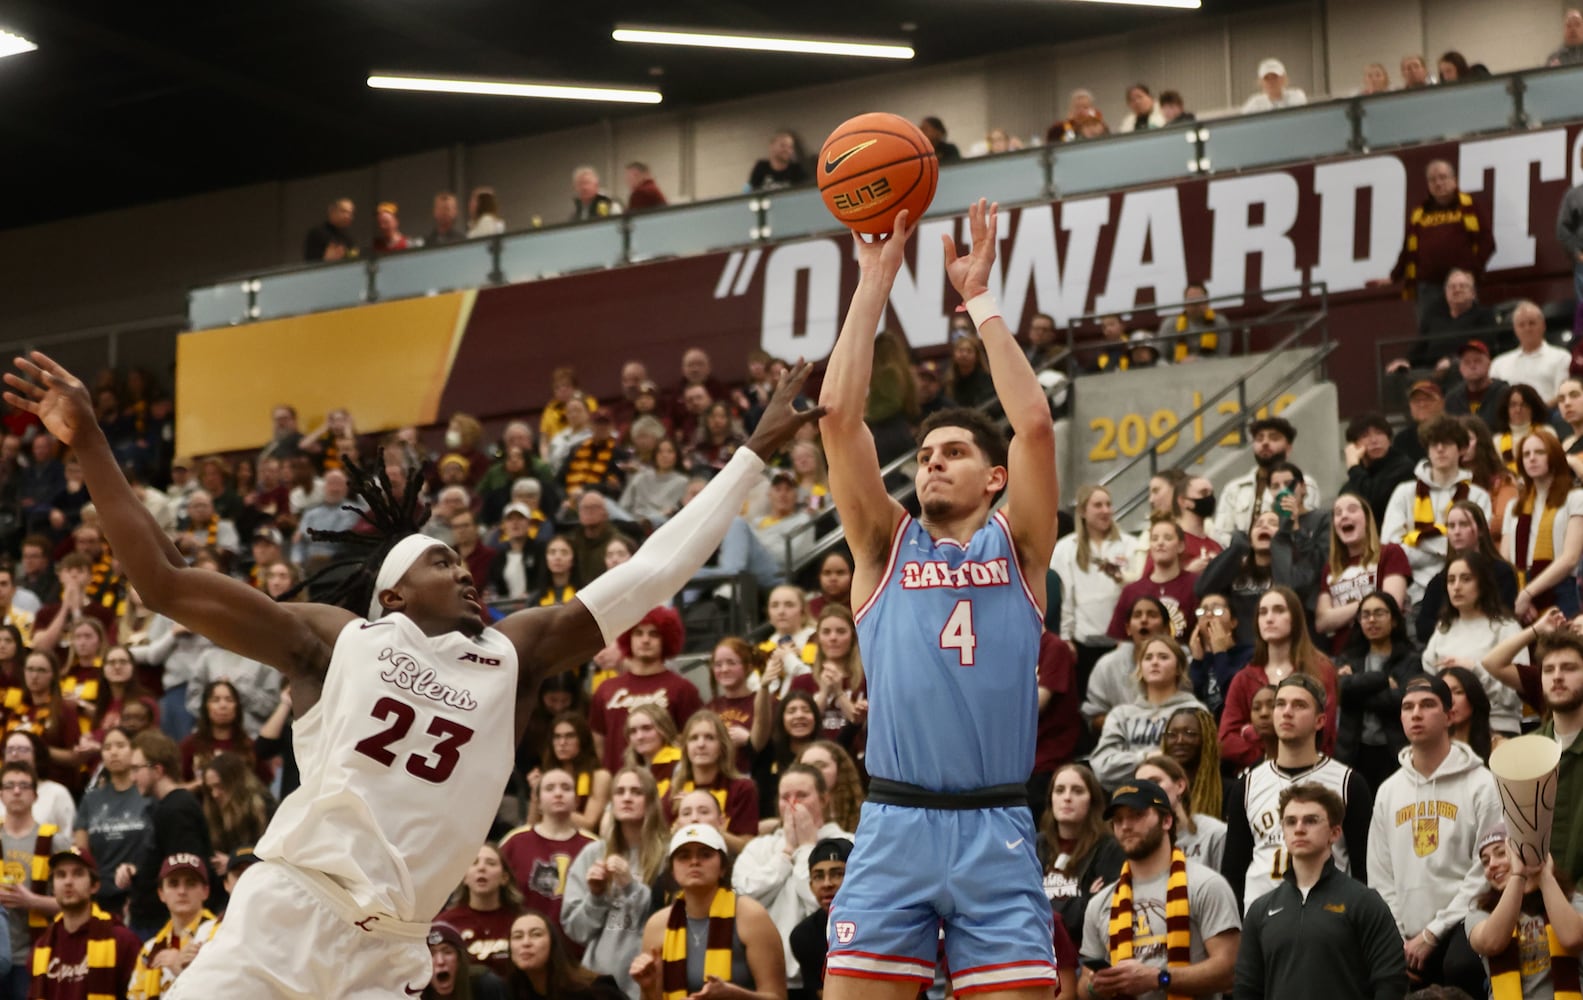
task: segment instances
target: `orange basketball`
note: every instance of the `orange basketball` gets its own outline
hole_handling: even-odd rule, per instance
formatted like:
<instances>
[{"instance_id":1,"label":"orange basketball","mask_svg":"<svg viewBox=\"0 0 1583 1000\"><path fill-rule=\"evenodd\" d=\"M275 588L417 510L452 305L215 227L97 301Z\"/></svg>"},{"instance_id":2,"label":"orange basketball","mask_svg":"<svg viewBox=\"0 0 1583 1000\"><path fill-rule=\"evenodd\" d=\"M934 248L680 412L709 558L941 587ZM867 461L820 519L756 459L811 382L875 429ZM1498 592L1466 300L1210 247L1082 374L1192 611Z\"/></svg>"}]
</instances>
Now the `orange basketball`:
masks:
<instances>
[{"instance_id":1,"label":"orange basketball","mask_svg":"<svg viewBox=\"0 0 1583 1000\"><path fill-rule=\"evenodd\" d=\"M905 208L912 222L919 220L932 201L938 180L938 162L931 143L915 125L898 115L878 112L859 115L840 125L823 144L817 163L818 186L828 210L845 226L864 234L887 234L893 232L896 214Z\"/></svg>"}]
</instances>

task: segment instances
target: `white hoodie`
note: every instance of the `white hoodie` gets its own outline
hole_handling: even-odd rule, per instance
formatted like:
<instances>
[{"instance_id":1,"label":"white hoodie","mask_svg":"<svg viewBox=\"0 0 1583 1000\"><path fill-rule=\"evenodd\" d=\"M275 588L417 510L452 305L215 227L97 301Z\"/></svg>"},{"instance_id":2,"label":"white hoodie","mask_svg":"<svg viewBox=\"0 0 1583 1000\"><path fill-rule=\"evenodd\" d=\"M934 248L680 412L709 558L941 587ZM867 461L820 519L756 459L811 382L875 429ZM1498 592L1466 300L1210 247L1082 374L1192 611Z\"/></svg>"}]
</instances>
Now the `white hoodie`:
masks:
<instances>
[{"instance_id":1,"label":"white hoodie","mask_svg":"<svg viewBox=\"0 0 1583 1000\"><path fill-rule=\"evenodd\" d=\"M1419 482L1427 484L1437 523L1444 526L1458 483L1468 482L1468 500L1480 508L1488 521L1492 517L1490 496L1486 490L1470 482L1470 472L1459 469L1456 482L1449 486L1439 487L1433 481L1428 460L1420 460L1415 470L1415 478L1399 484L1393 492L1386 510L1379 520L1381 541L1401 544L1413 570L1408 599L1414 604L1421 602L1426 586L1444 567L1448 544L1444 533L1419 540L1417 545L1408 545L1405 540L1408 533L1414 530L1415 521L1413 516Z\"/></svg>"},{"instance_id":2,"label":"white hoodie","mask_svg":"<svg viewBox=\"0 0 1583 1000\"><path fill-rule=\"evenodd\" d=\"M1103 786L1112 789L1132 778L1137 765L1146 757L1161 750L1163 732L1170 716L1180 708L1204 708L1190 691L1178 691L1161 704L1151 704L1139 696L1135 700L1115 706L1108 714L1098 743L1090 757L1090 765Z\"/></svg>"},{"instance_id":3,"label":"white hoodie","mask_svg":"<svg viewBox=\"0 0 1583 1000\"><path fill-rule=\"evenodd\" d=\"M1404 748L1399 755L1400 769L1383 782L1375 797L1367 854L1368 884L1387 903L1404 938L1415 936L1427 927L1438 940L1463 920L1485 883L1483 868L1475 849L1480 832L1503 817L1495 779L1467 744L1452 740L1450 752L1432 776L1424 777L1412 765L1412 747Z\"/></svg>"}]
</instances>

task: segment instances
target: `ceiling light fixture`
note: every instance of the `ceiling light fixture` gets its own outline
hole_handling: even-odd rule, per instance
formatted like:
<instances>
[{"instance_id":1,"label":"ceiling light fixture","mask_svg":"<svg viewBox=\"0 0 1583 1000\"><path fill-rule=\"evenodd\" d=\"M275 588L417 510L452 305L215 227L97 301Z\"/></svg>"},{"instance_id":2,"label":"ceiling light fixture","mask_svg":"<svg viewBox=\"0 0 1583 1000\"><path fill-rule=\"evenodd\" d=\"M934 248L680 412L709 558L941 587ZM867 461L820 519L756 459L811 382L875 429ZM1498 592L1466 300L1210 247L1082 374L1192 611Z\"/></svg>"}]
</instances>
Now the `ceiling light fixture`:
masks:
<instances>
[{"instance_id":1,"label":"ceiling light fixture","mask_svg":"<svg viewBox=\"0 0 1583 1000\"><path fill-rule=\"evenodd\" d=\"M36 50L38 47L35 43L24 37L4 30L0 30L0 58L16 55Z\"/></svg>"},{"instance_id":2,"label":"ceiling light fixture","mask_svg":"<svg viewBox=\"0 0 1583 1000\"><path fill-rule=\"evenodd\" d=\"M899 44L774 36L760 36L625 26L617 26L612 33L612 38L619 42L685 46L886 59L912 59L916 53L910 46Z\"/></svg>"},{"instance_id":3,"label":"ceiling light fixture","mask_svg":"<svg viewBox=\"0 0 1583 1000\"><path fill-rule=\"evenodd\" d=\"M1081 2L1113 5L1140 6L1194 10L1201 9L1201 0L1074 0L1074 2Z\"/></svg>"},{"instance_id":4,"label":"ceiling light fixture","mask_svg":"<svg viewBox=\"0 0 1583 1000\"><path fill-rule=\"evenodd\" d=\"M469 95L505 96L523 98L645 104L660 104L663 95L657 90L495 79L416 76L393 74L371 74L366 81L369 88Z\"/></svg>"}]
</instances>

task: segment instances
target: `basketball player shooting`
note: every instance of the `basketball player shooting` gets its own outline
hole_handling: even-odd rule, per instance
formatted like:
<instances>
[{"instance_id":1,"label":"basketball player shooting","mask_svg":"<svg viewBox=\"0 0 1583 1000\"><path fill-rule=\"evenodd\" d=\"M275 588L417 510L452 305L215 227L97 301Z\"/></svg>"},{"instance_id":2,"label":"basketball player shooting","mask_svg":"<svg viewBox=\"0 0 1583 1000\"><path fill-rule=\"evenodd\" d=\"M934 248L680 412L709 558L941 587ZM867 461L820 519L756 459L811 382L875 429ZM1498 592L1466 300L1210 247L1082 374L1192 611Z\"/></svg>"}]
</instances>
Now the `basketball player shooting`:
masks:
<instances>
[{"instance_id":1,"label":"basketball player shooting","mask_svg":"<svg viewBox=\"0 0 1583 1000\"><path fill-rule=\"evenodd\" d=\"M954 993L1033 1000L1050 996L1056 980L1051 909L1043 890L1025 784L1033 765L1037 716L1036 663L1044 612L1045 575L1055 540L1058 486L1053 431L1045 395L987 288L996 252L996 207L981 200L969 210L972 252L960 258L950 237L944 237L947 274L982 336L996 393L1015 435L1009 444L980 411L953 408L930 416L921 426L916 486L923 516L915 522L885 490L871 433L862 421L876 332L913 231L905 212L884 241L855 238L860 278L827 370L820 401L828 410L821 422L832 491L856 563L851 590L871 702L866 760L872 779L845 879L831 911L825 1000L909 999L931 981L941 924ZM1002 490L1008 503L990 516Z\"/></svg>"},{"instance_id":2,"label":"basketball player shooting","mask_svg":"<svg viewBox=\"0 0 1583 1000\"><path fill-rule=\"evenodd\" d=\"M263 860L238 883L221 930L176 983L173 998L383 998L419 995L430 978L428 926L466 871L491 826L542 677L582 663L678 591L715 550L770 457L823 411L791 409L811 367L801 362L781 380L755 433L702 493L650 537L628 563L608 571L567 604L519 611L488 628L475 583L454 549L415 531L420 476L413 470L399 498L383 474L378 488L352 469L374 535L348 533L336 540L368 547L334 595L338 604L277 603L241 581L190 567L126 484L81 381L45 355L36 351L5 376L9 404L39 416L48 430L75 451L117 559L149 608L237 653L278 669L291 684L301 787L283 802L255 851Z\"/></svg>"}]
</instances>

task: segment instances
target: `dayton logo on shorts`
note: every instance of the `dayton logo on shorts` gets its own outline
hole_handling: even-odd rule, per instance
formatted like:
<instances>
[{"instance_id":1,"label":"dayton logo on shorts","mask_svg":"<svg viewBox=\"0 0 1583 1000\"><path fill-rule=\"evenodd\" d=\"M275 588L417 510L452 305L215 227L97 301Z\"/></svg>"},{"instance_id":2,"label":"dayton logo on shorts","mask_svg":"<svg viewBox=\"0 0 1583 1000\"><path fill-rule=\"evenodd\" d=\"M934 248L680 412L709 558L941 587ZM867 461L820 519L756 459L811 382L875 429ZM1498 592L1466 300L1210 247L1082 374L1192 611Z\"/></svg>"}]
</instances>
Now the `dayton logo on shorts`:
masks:
<instances>
[{"instance_id":1,"label":"dayton logo on shorts","mask_svg":"<svg viewBox=\"0 0 1583 1000\"><path fill-rule=\"evenodd\" d=\"M842 920L835 923L835 929L836 939L839 944L850 944L855 937L856 927L855 922Z\"/></svg>"}]
</instances>

